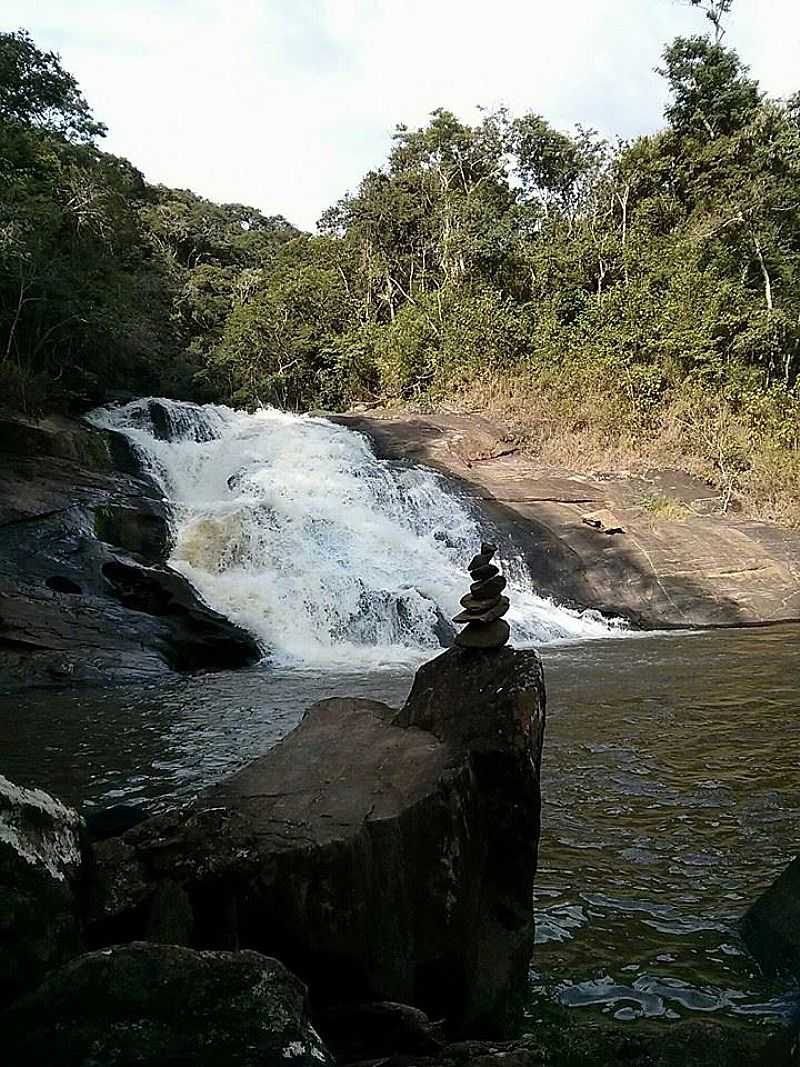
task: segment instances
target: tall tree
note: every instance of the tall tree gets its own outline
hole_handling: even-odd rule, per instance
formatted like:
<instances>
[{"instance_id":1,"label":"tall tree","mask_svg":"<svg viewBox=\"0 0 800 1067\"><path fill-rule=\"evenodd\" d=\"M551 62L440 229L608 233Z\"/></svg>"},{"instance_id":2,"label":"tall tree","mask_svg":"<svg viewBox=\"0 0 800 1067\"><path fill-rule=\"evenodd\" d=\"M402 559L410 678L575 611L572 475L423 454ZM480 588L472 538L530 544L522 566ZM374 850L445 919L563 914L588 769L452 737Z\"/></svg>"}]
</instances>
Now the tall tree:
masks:
<instances>
[{"instance_id":1,"label":"tall tree","mask_svg":"<svg viewBox=\"0 0 800 1067\"><path fill-rule=\"evenodd\" d=\"M106 134L106 127L95 119L73 76L64 70L56 52L39 50L26 30L10 33L0 33L0 120L38 128L77 143L90 143Z\"/></svg>"},{"instance_id":2,"label":"tall tree","mask_svg":"<svg viewBox=\"0 0 800 1067\"><path fill-rule=\"evenodd\" d=\"M703 135L712 140L718 136L730 134L743 127L753 118L762 98L757 82L748 77L747 69L736 53L704 37L695 36L687 38L678 37L664 52L664 67L659 70L669 84L672 100L664 112L674 130L681 135Z\"/></svg>"}]
</instances>

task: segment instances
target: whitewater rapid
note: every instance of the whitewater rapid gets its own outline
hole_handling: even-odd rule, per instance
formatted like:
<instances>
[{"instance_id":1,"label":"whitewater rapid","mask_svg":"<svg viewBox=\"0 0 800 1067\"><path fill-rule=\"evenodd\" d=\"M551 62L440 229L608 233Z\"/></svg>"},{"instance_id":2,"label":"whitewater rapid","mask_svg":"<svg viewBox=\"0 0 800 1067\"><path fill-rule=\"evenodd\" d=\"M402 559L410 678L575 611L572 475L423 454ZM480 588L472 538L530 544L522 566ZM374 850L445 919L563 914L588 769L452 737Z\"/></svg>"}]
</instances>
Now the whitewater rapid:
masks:
<instances>
[{"instance_id":1,"label":"whitewater rapid","mask_svg":"<svg viewBox=\"0 0 800 1067\"><path fill-rule=\"evenodd\" d=\"M215 405L197 405L159 399L97 409L87 417L94 425L122 432L132 443L171 506L174 543L169 565L184 574L210 606L255 634L272 664L316 668L368 667L417 662L438 649L468 584L467 564L482 540L494 537L468 499L459 495L433 470L377 459L366 437L316 416L299 416L268 408L250 414ZM501 540L500 563L509 580L511 642L524 646L566 639L608 637L621 631L592 610L577 613L535 593L525 565Z\"/></svg>"}]
</instances>

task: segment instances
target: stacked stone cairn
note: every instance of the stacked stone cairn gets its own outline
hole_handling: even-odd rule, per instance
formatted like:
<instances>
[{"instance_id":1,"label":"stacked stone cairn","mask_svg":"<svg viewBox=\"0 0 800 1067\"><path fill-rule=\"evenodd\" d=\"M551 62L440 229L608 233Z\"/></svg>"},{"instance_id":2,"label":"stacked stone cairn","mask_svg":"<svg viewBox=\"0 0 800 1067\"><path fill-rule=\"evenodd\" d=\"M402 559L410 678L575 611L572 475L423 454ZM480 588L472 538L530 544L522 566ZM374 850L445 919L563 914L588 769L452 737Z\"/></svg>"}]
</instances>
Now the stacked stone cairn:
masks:
<instances>
[{"instance_id":1,"label":"stacked stone cairn","mask_svg":"<svg viewBox=\"0 0 800 1067\"><path fill-rule=\"evenodd\" d=\"M496 546L482 543L480 553L474 557L468 567L472 581L469 594L462 597L460 602L464 610L454 617L453 621L458 624L466 624L465 628L456 635L456 644L463 648L481 650L499 649L507 643L510 635L510 629L503 617L509 610L510 600L501 594L506 585L506 579L500 573L499 568L490 562L497 551Z\"/></svg>"}]
</instances>

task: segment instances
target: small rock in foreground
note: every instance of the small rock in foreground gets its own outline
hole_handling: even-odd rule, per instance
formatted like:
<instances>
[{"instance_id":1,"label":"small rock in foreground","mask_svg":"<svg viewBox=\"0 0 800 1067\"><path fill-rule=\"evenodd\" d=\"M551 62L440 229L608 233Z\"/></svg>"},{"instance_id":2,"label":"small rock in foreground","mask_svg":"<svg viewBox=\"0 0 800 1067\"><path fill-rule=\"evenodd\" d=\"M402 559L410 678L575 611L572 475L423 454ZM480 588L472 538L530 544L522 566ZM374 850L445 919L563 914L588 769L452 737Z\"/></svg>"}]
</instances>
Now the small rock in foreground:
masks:
<instances>
[{"instance_id":1,"label":"small rock in foreground","mask_svg":"<svg viewBox=\"0 0 800 1067\"><path fill-rule=\"evenodd\" d=\"M334 1062L306 1015L304 985L278 961L251 951L231 952L202 951L140 942L81 955L50 975L39 989L19 1002L1 1019L6 1067L30 1067L36 1063L52 1067L73 1067L77 1064L122 1067L261 1067L283 1063L298 1067L318 1067Z\"/></svg>"},{"instance_id":2,"label":"small rock in foreground","mask_svg":"<svg viewBox=\"0 0 800 1067\"><path fill-rule=\"evenodd\" d=\"M0 1007L38 982L49 967L57 965L82 949L76 893L82 866L81 821L77 812L40 790L22 788L0 775Z\"/></svg>"}]
</instances>

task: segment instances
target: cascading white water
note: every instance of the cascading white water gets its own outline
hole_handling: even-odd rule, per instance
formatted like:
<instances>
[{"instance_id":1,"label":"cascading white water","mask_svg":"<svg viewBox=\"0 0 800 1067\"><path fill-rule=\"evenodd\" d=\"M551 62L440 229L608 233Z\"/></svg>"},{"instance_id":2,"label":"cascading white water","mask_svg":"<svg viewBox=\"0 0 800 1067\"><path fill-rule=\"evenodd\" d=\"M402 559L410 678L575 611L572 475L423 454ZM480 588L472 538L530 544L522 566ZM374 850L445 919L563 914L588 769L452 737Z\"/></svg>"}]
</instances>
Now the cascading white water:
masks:
<instances>
[{"instance_id":1,"label":"cascading white water","mask_svg":"<svg viewBox=\"0 0 800 1067\"><path fill-rule=\"evenodd\" d=\"M218 406L143 400L90 413L94 425L120 431L132 441L173 507L175 542L170 564L188 578L210 606L256 634L272 662L313 667L373 666L418 660L440 647L439 637L467 588L466 566L483 537L478 515L433 471L377 459L364 436L321 419L265 409L249 414ZM535 594L523 562L501 549L501 564L509 579L511 640L521 645L570 638L607 637L621 631L591 611L575 612Z\"/></svg>"}]
</instances>

